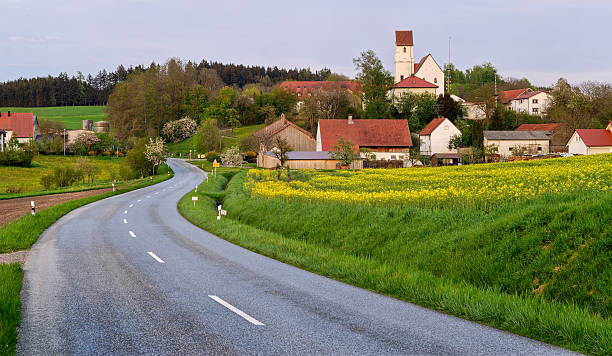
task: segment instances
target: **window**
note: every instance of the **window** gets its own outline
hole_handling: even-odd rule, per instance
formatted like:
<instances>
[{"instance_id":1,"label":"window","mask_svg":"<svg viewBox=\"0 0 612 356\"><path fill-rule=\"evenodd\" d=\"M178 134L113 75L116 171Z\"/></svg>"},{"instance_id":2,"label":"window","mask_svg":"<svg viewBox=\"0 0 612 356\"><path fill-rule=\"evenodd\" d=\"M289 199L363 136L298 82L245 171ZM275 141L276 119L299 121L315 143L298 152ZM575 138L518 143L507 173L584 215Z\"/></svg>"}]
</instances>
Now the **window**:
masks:
<instances>
[{"instance_id":1,"label":"window","mask_svg":"<svg viewBox=\"0 0 612 356\"><path fill-rule=\"evenodd\" d=\"M579 142L580 141L580 137L578 136L576 136L576 142Z\"/></svg>"},{"instance_id":2,"label":"window","mask_svg":"<svg viewBox=\"0 0 612 356\"><path fill-rule=\"evenodd\" d=\"M538 146L537 151L542 151L542 147L540 146Z\"/></svg>"},{"instance_id":3,"label":"window","mask_svg":"<svg viewBox=\"0 0 612 356\"><path fill-rule=\"evenodd\" d=\"M509 147L508 149L509 151L513 151L513 147Z\"/></svg>"},{"instance_id":4,"label":"window","mask_svg":"<svg viewBox=\"0 0 612 356\"><path fill-rule=\"evenodd\" d=\"M405 156L403 155L399 155L399 159L402 160L406 159L405 158Z\"/></svg>"},{"instance_id":5,"label":"window","mask_svg":"<svg viewBox=\"0 0 612 356\"><path fill-rule=\"evenodd\" d=\"M396 156L395 155L391 155L391 160L395 160L396 158Z\"/></svg>"},{"instance_id":6,"label":"window","mask_svg":"<svg viewBox=\"0 0 612 356\"><path fill-rule=\"evenodd\" d=\"M437 78L434 78L434 83L437 83Z\"/></svg>"},{"instance_id":7,"label":"window","mask_svg":"<svg viewBox=\"0 0 612 356\"><path fill-rule=\"evenodd\" d=\"M520 102L521 105L523 103L523 99L521 99Z\"/></svg>"},{"instance_id":8,"label":"window","mask_svg":"<svg viewBox=\"0 0 612 356\"><path fill-rule=\"evenodd\" d=\"M406 53L406 47L403 47L403 52Z\"/></svg>"},{"instance_id":9,"label":"window","mask_svg":"<svg viewBox=\"0 0 612 356\"><path fill-rule=\"evenodd\" d=\"M538 113L539 109L538 111L538 108L532 108L532 112L534 113Z\"/></svg>"},{"instance_id":10,"label":"window","mask_svg":"<svg viewBox=\"0 0 612 356\"><path fill-rule=\"evenodd\" d=\"M535 104L537 104L538 103L538 99L532 99L532 103Z\"/></svg>"},{"instance_id":11,"label":"window","mask_svg":"<svg viewBox=\"0 0 612 356\"><path fill-rule=\"evenodd\" d=\"M297 95L299 97L301 97L301 92L298 92Z\"/></svg>"},{"instance_id":12,"label":"window","mask_svg":"<svg viewBox=\"0 0 612 356\"><path fill-rule=\"evenodd\" d=\"M400 80L403 80L404 78L404 77L402 74L400 77Z\"/></svg>"},{"instance_id":13,"label":"window","mask_svg":"<svg viewBox=\"0 0 612 356\"><path fill-rule=\"evenodd\" d=\"M444 125L444 130L449 130L449 125Z\"/></svg>"}]
</instances>

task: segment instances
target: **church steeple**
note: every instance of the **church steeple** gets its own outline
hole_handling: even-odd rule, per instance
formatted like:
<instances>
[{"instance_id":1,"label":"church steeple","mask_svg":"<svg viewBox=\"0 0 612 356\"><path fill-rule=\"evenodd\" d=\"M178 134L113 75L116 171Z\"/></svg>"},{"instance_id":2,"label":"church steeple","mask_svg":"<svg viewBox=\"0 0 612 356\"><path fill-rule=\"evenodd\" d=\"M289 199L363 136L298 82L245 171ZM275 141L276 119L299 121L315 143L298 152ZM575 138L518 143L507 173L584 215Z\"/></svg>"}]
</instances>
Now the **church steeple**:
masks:
<instances>
[{"instance_id":1,"label":"church steeple","mask_svg":"<svg viewBox=\"0 0 612 356\"><path fill-rule=\"evenodd\" d=\"M396 38L395 43L395 81L396 83L414 74L414 63L413 40L413 31L395 31Z\"/></svg>"}]
</instances>

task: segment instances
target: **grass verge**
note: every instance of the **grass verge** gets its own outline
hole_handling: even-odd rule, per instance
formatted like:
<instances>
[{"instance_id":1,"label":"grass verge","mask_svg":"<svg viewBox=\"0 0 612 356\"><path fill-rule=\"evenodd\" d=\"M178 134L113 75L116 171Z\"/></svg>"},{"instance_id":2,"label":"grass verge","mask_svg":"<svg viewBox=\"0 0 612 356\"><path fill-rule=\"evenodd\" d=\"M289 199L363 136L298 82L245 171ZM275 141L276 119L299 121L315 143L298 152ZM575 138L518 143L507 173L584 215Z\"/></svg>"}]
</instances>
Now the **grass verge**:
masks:
<instances>
[{"instance_id":1,"label":"grass verge","mask_svg":"<svg viewBox=\"0 0 612 356\"><path fill-rule=\"evenodd\" d=\"M16 342L18 336L18 332L17 328L20 320L20 295L23 273L20 264L16 263L6 265L0 264L0 354L5 355L11 355L15 353Z\"/></svg>"},{"instance_id":2,"label":"grass verge","mask_svg":"<svg viewBox=\"0 0 612 356\"><path fill-rule=\"evenodd\" d=\"M444 273L460 266L440 265L438 269L430 269L425 265L426 257L411 264L396 260L392 252L404 250L397 242L388 249L380 249L385 241L368 239L384 230L397 234L384 215L392 215L392 209L379 208L361 212L370 216L356 215L363 221L353 233L354 240L340 239L355 221L347 217L346 206L280 202L275 200L250 198L243 190L245 173L227 172L210 179L198 188L199 205L194 208L191 201L192 192L179 201L179 212L194 224L243 247L307 270L364 288L528 337L570 349L596 355L606 355L612 348L612 322L596 311L570 303L552 301L529 293L508 292L498 283L477 283L477 275L472 281L462 277L461 273ZM421 219L430 220L430 225L420 226L421 233L428 229L441 231L445 221L440 221L431 210L407 209L408 215L390 216L397 219L412 220L411 214L422 214ZM437 248L448 254L447 260L472 258L458 254L479 247L465 243L461 246L461 234L454 234L448 242L452 249ZM521 248L534 237L520 230L530 226L513 224L506 232L528 237L500 246L500 250L508 249L513 254L521 254ZM501 242L499 229L508 225L508 221L499 220L496 227L485 231L495 240L479 242L492 248L481 250L495 257L493 247ZM495 226L495 222L467 212L468 219L480 219L477 229L483 229L487 226ZM220 222L216 220L216 205L222 201L229 216ZM423 255L432 254L442 241L427 241L434 245ZM537 208L544 208L552 203L545 196ZM604 295L608 278L605 273L597 283L603 283ZM477 264L489 264L491 260L473 260ZM609 250L609 242L604 238L602 248ZM322 233L330 225L338 231ZM460 216L447 216L449 222ZM375 255L381 250L388 255ZM498 219L504 219L502 210ZM525 208L530 202L517 207ZM461 267L469 269L470 263ZM503 269L503 263L495 265Z\"/></svg>"}]
</instances>

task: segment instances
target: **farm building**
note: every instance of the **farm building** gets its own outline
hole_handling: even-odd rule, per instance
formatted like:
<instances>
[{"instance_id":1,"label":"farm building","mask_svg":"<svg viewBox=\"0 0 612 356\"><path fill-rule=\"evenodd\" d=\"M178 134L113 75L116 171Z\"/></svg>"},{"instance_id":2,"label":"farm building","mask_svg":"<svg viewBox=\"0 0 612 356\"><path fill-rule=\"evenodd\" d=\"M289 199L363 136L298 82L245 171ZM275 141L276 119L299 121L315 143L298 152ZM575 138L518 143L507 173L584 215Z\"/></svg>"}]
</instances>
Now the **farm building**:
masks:
<instances>
[{"instance_id":1,"label":"farm building","mask_svg":"<svg viewBox=\"0 0 612 356\"><path fill-rule=\"evenodd\" d=\"M338 160L333 159L328 151L294 151L292 152L288 152L288 159L285 163L285 165L292 169L336 169L340 163ZM280 165L280 160L275 156L273 152L264 152L258 156L257 161L258 167L272 169ZM355 160L349 168L354 169L361 169L363 166L361 160Z\"/></svg>"},{"instance_id":2,"label":"farm building","mask_svg":"<svg viewBox=\"0 0 612 356\"><path fill-rule=\"evenodd\" d=\"M604 153L612 153L612 121L610 121L605 129L577 129L567 142L568 152L575 154L582 154L586 155Z\"/></svg>"},{"instance_id":3,"label":"farm building","mask_svg":"<svg viewBox=\"0 0 612 356\"><path fill-rule=\"evenodd\" d=\"M37 135L38 121L36 116L32 113L12 113L9 111L5 113L0 113L0 130L5 131L5 142L8 142L12 137L16 137L20 143L26 143L31 139L36 139Z\"/></svg>"},{"instance_id":4,"label":"farm building","mask_svg":"<svg viewBox=\"0 0 612 356\"><path fill-rule=\"evenodd\" d=\"M406 120L376 119L377 120L359 119L353 120L351 115L348 119L325 119L319 120L317 131L316 151L333 151L339 139L349 141L354 145L356 154L362 148L367 148L376 156L376 160L402 160L412 145L409 128Z\"/></svg>"},{"instance_id":5,"label":"farm building","mask_svg":"<svg viewBox=\"0 0 612 356\"><path fill-rule=\"evenodd\" d=\"M520 154L549 154L550 131L484 131L483 133L485 146L494 145L498 147L498 154L502 157L509 157L517 154L518 150L522 152Z\"/></svg>"},{"instance_id":6,"label":"farm building","mask_svg":"<svg viewBox=\"0 0 612 356\"><path fill-rule=\"evenodd\" d=\"M550 139L550 152L566 152L567 148L566 145L568 140L572 133L565 124L559 123L549 123L547 124L523 124L514 130L517 131L547 131L551 132Z\"/></svg>"},{"instance_id":7,"label":"farm building","mask_svg":"<svg viewBox=\"0 0 612 356\"><path fill-rule=\"evenodd\" d=\"M449 149L448 144L453 136L459 136L462 134L459 130L448 118L439 117L434 119L419 133L420 141L420 153L423 155L430 156L437 153L457 153L457 149Z\"/></svg>"},{"instance_id":8,"label":"farm building","mask_svg":"<svg viewBox=\"0 0 612 356\"><path fill-rule=\"evenodd\" d=\"M295 151L315 151L316 145L316 141L310 133L289 120L285 119L283 114L280 119L252 134L259 139L261 144L261 148L260 151L271 151L274 147L274 142L277 137L285 139Z\"/></svg>"},{"instance_id":9,"label":"farm building","mask_svg":"<svg viewBox=\"0 0 612 356\"><path fill-rule=\"evenodd\" d=\"M461 161L461 154L457 153L434 153L431 157L431 166L435 167L436 166L441 166L458 165Z\"/></svg>"}]
</instances>

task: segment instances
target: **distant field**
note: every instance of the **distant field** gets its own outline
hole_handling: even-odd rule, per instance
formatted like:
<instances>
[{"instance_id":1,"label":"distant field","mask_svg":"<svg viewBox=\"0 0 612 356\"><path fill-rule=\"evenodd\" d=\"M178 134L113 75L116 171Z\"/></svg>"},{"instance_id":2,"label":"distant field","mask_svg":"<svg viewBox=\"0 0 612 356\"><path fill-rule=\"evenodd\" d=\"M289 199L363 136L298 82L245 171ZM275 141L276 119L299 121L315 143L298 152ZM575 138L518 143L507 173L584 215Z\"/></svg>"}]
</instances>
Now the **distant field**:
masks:
<instances>
[{"instance_id":1,"label":"distant field","mask_svg":"<svg viewBox=\"0 0 612 356\"><path fill-rule=\"evenodd\" d=\"M47 107L25 108L24 107L14 108L4 107L0 108L1 113L9 111L16 112L32 112L37 116L39 120L44 119L61 121L65 129L82 129L82 120L92 120L95 122L105 120L107 116L105 112L105 106L68 106L64 107Z\"/></svg>"},{"instance_id":2,"label":"distant field","mask_svg":"<svg viewBox=\"0 0 612 356\"><path fill-rule=\"evenodd\" d=\"M28 168L20 167L0 167L0 197L5 196L8 188L16 188L20 189L22 193L39 191L44 189L40 182L40 177L52 171L55 166L71 165L75 164L78 159L84 157L76 156L46 156L40 155L35 157L32 163L33 167ZM116 175L118 175L120 165L125 158L89 157L88 158L92 164L99 168L99 173L95 176L94 184L103 182L107 182L111 180L111 171ZM85 187L92 184L82 185Z\"/></svg>"}]
</instances>

